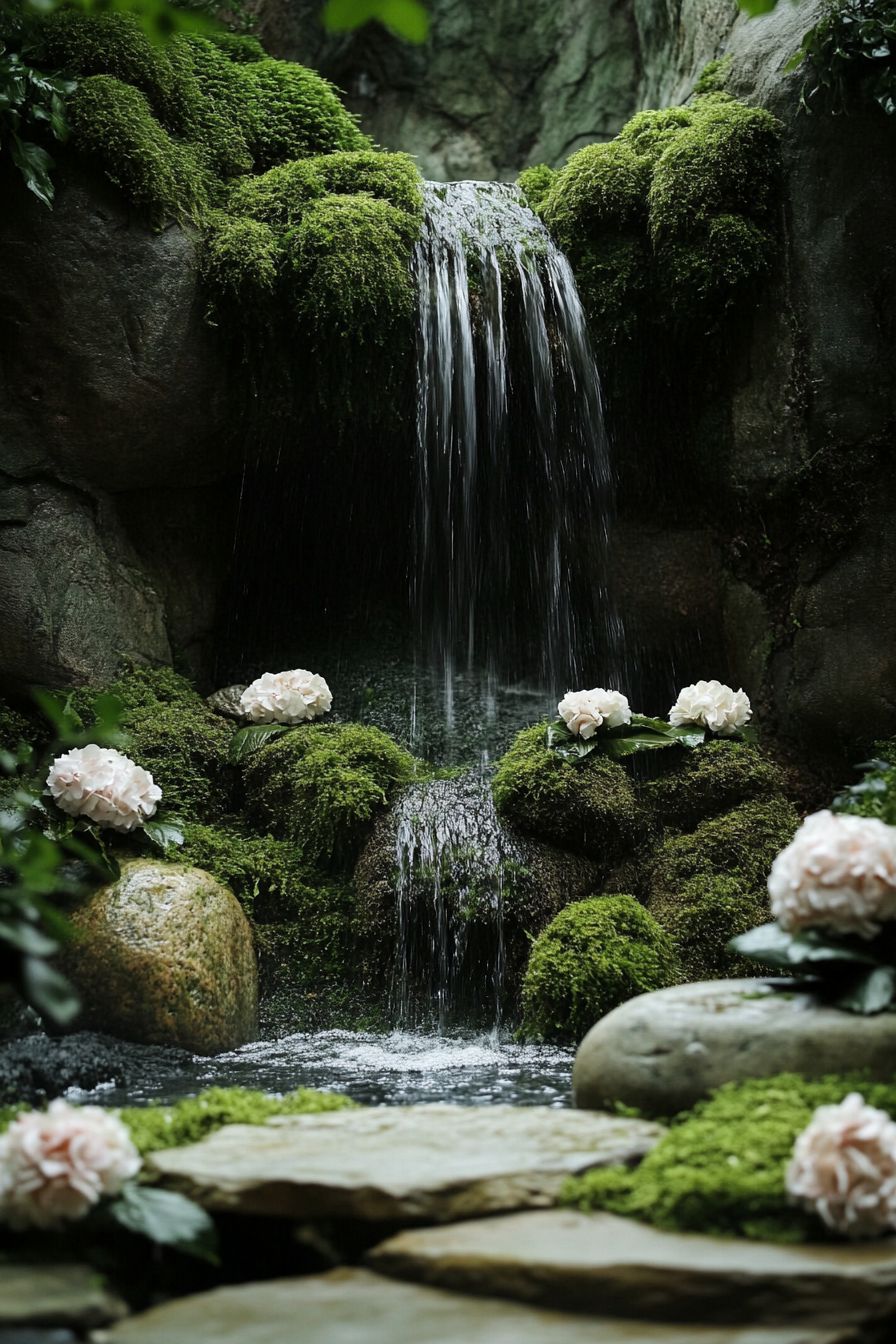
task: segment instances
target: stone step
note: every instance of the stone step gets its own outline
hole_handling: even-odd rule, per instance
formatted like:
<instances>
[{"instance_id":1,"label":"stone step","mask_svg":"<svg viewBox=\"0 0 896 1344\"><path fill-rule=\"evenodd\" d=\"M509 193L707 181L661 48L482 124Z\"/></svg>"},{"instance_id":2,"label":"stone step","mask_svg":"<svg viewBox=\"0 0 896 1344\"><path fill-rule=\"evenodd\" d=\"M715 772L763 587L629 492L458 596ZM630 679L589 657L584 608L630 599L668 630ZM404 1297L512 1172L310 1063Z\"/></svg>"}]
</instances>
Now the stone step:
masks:
<instances>
[{"instance_id":1,"label":"stone step","mask_svg":"<svg viewBox=\"0 0 896 1344\"><path fill-rule=\"evenodd\" d=\"M402 1223L445 1222L489 1213L551 1206L566 1176L598 1166L634 1162L652 1148L665 1131L657 1124L594 1113L539 1107L467 1107L431 1104L272 1118L265 1126L230 1125L197 1144L153 1154L149 1161L167 1187L177 1189L211 1209L312 1219L340 1217Z\"/></svg>"},{"instance_id":2,"label":"stone step","mask_svg":"<svg viewBox=\"0 0 896 1344\"><path fill-rule=\"evenodd\" d=\"M126 1304L102 1287L93 1267L83 1264L25 1264L5 1263L0 1266L0 1326L4 1337L8 1329L15 1332L41 1328L80 1331L97 1328L118 1320L127 1314Z\"/></svg>"},{"instance_id":3,"label":"stone step","mask_svg":"<svg viewBox=\"0 0 896 1344\"><path fill-rule=\"evenodd\" d=\"M790 1324L816 1328L845 1328L876 1321L896 1311L896 1237L859 1244L793 1246L666 1232L606 1213L589 1214L556 1209L457 1223L452 1226L404 1231L368 1251L367 1264L381 1273L465 1292L510 1298L541 1306L652 1320L770 1326Z\"/></svg>"},{"instance_id":4,"label":"stone step","mask_svg":"<svg viewBox=\"0 0 896 1344\"><path fill-rule=\"evenodd\" d=\"M393 1281L359 1269L338 1269L327 1274L230 1287L176 1300L125 1321L103 1335L104 1344L256 1344L293 1344L305 1340L320 1344L858 1344L858 1336L849 1331L784 1326L776 1329L661 1324L656 1322L604 1320L533 1308L503 1301L471 1297Z\"/></svg>"}]
</instances>

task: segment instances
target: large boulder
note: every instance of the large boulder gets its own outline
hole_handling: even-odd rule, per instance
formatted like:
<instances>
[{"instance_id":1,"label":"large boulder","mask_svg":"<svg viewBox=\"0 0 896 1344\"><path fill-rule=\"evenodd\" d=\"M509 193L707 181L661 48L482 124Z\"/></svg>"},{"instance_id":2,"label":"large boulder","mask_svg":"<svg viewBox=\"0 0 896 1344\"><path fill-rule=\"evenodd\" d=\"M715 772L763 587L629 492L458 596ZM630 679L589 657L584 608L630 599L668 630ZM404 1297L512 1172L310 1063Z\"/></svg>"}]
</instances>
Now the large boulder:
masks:
<instances>
[{"instance_id":1,"label":"large boulder","mask_svg":"<svg viewBox=\"0 0 896 1344\"><path fill-rule=\"evenodd\" d=\"M199 1054L217 1054L253 1040L257 1028L257 970L250 926L234 895L202 870L158 861L134 860L122 864L120 880L95 892L72 916L78 937L65 947L60 964L81 994L83 1009L77 1021L78 1029L103 1031L139 1043L182 1047Z\"/></svg>"}]
</instances>

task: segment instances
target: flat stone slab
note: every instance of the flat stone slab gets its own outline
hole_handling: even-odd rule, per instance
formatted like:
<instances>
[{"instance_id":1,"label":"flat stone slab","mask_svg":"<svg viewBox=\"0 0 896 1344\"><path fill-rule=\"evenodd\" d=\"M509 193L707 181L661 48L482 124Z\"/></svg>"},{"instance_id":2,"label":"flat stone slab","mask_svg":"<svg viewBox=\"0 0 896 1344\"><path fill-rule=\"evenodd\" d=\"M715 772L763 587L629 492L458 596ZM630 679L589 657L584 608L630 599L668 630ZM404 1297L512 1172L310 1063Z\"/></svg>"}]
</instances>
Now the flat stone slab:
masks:
<instances>
[{"instance_id":1,"label":"flat stone slab","mask_svg":"<svg viewBox=\"0 0 896 1344\"><path fill-rule=\"evenodd\" d=\"M319 1344L846 1344L857 1336L832 1329L817 1331L793 1327L770 1330L679 1325L586 1318L493 1300L479 1299L391 1281L362 1270L340 1269L324 1275L230 1287L171 1302L130 1319L103 1336L107 1344L267 1344L293 1344L306 1340Z\"/></svg>"},{"instance_id":2,"label":"flat stone slab","mask_svg":"<svg viewBox=\"0 0 896 1344\"><path fill-rule=\"evenodd\" d=\"M847 1328L878 1319L896 1309L896 1238L861 1244L830 1246L793 1246L662 1232L649 1226L604 1213L589 1214L556 1209L402 1232L368 1252L367 1263L381 1273L464 1292L511 1298L534 1304L602 1315L660 1320L771 1326L794 1324L816 1328Z\"/></svg>"},{"instance_id":3,"label":"flat stone slab","mask_svg":"<svg viewBox=\"0 0 896 1344\"><path fill-rule=\"evenodd\" d=\"M99 1285L96 1272L91 1266L78 1264L42 1265L6 1264L0 1265L0 1327L64 1328L80 1331L105 1326L127 1315L127 1306Z\"/></svg>"},{"instance_id":4,"label":"flat stone slab","mask_svg":"<svg viewBox=\"0 0 896 1344\"><path fill-rule=\"evenodd\" d=\"M573 1089L577 1107L600 1110L618 1101L660 1116L673 1116L724 1083L771 1076L788 1070L814 1077L866 1069L873 1080L891 1081L896 1057L896 1013L862 1017L819 1005L810 994L774 991L766 980L740 979L681 985L640 996L611 1011L590 1030L578 1048L573 1071Z\"/></svg>"},{"instance_id":5,"label":"flat stone slab","mask_svg":"<svg viewBox=\"0 0 896 1344\"><path fill-rule=\"evenodd\" d=\"M196 1145L154 1153L149 1160L167 1187L179 1190L212 1209L310 1219L338 1217L405 1222L444 1222L491 1213L553 1205L565 1177L598 1166L636 1161L654 1146L664 1132L660 1125L601 1114L540 1107L430 1105L360 1109L311 1115L274 1117L264 1126L229 1125Z\"/></svg>"}]
</instances>

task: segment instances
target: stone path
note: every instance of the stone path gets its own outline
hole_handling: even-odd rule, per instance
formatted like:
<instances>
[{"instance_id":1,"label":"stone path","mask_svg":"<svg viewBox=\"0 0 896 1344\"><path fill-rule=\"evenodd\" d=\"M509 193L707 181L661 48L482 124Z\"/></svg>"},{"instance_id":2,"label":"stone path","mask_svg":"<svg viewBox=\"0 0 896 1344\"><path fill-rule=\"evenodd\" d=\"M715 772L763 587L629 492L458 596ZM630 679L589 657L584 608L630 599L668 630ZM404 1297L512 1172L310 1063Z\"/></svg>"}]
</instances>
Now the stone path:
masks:
<instances>
[{"instance_id":1,"label":"stone path","mask_svg":"<svg viewBox=\"0 0 896 1344\"><path fill-rule=\"evenodd\" d=\"M681 985L637 997L610 1012L591 1029L578 1049L573 1072L573 1089L578 1107L600 1110L617 1101L655 1115L672 1116L692 1105L725 1082L766 1077L782 1072L799 1072L816 1078L866 1069L873 1080L891 1081L896 1053L896 1015L887 1013L859 1018L840 1010L819 1006L809 994L773 991L765 980L747 979Z\"/></svg>"},{"instance_id":2,"label":"stone path","mask_svg":"<svg viewBox=\"0 0 896 1344\"><path fill-rule=\"evenodd\" d=\"M461 1296L429 1288L394 1282L362 1270L337 1270L328 1274L227 1288L175 1301L133 1318L104 1333L106 1344L259 1344L296 1344L301 1339L320 1344L847 1344L856 1337L833 1329L819 1330L791 1327L770 1330L678 1325L599 1319L539 1310L507 1302Z\"/></svg>"},{"instance_id":3,"label":"stone path","mask_svg":"<svg viewBox=\"0 0 896 1344\"><path fill-rule=\"evenodd\" d=\"M127 1311L125 1304L98 1285L96 1272L91 1266L76 1264L48 1265L8 1265L0 1265L0 1327L24 1331L40 1327L85 1330L104 1326L126 1315Z\"/></svg>"},{"instance_id":4,"label":"stone path","mask_svg":"<svg viewBox=\"0 0 896 1344\"><path fill-rule=\"evenodd\" d=\"M878 1319L896 1310L896 1238L854 1245L794 1246L661 1232L650 1226L610 1215L552 1209L403 1232L368 1252L367 1263L378 1271L459 1291L513 1298L544 1306L662 1320L770 1325L793 1323L817 1328L849 1326Z\"/></svg>"},{"instance_id":5,"label":"stone path","mask_svg":"<svg viewBox=\"0 0 896 1344\"><path fill-rule=\"evenodd\" d=\"M263 1126L230 1125L198 1144L154 1154L150 1160L165 1185L179 1190L212 1209L310 1219L341 1217L409 1223L440 1223L492 1213L552 1205L566 1176L597 1166L636 1161L654 1146L664 1131L654 1124L593 1113L538 1107L460 1107L436 1104L371 1109L275 1118Z\"/></svg>"}]
</instances>

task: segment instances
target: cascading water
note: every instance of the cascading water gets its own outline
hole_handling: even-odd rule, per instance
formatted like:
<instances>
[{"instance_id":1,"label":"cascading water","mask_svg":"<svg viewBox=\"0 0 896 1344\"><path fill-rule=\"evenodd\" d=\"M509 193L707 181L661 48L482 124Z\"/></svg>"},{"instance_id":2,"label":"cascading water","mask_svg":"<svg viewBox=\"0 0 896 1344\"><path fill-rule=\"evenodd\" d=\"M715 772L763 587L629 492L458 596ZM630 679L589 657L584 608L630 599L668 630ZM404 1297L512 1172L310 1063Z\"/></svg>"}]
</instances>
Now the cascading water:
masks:
<instances>
[{"instance_id":1,"label":"cascading water","mask_svg":"<svg viewBox=\"0 0 896 1344\"><path fill-rule=\"evenodd\" d=\"M425 185L425 228L412 262L419 288L417 449L418 463L413 601L422 660L443 678L445 716L453 718L456 678L478 676L491 695L498 683L536 683L546 706L572 684L616 684L621 636L606 586L607 523L613 507L613 487L603 423L600 384L571 267L513 185L461 182Z\"/></svg>"}]
</instances>

